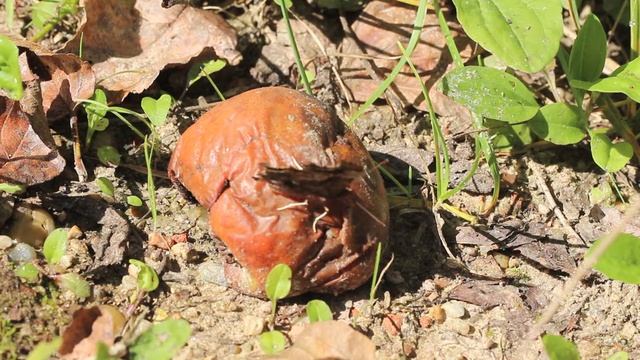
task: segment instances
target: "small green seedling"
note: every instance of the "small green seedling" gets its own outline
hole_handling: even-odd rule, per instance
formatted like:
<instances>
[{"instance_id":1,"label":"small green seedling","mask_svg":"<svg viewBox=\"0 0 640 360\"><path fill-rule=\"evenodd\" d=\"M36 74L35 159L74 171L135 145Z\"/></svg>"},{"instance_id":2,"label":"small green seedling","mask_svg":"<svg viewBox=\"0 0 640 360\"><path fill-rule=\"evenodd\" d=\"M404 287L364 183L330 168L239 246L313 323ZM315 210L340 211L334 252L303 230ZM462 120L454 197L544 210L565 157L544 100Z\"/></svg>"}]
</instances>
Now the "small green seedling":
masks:
<instances>
[{"instance_id":1,"label":"small green seedling","mask_svg":"<svg viewBox=\"0 0 640 360\"><path fill-rule=\"evenodd\" d=\"M79 275L75 273L65 273L57 276L56 281L59 287L70 291L77 297L83 299L89 297L91 293L91 289L89 283L83 278Z\"/></svg>"},{"instance_id":2,"label":"small green seedling","mask_svg":"<svg viewBox=\"0 0 640 360\"><path fill-rule=\"evenodd\" d=\"M221 59L216 59L205 62L196 64L192 66L188 73L187 78L187 84L183 93L183 97L189 88L199 80L203 78L206 78L218 96L221 100L225 100L225 97L220 90L211 77L211 73L212 74L221 70L226 66L226 62Z\"/></svg>"},{"instance_id":3,"label":"small green seedling","mask_svg":"<svg viewBox=\"0 0 640 360\"><path fill-rule=\"evenodd\" d=\"M89 147L92 139L95 132L99 131L103 131L107 129L109 125L109 120L105 117L107 112L107 100L106 95L103 90L97 88L92 98L93 102L83 104L87 117L87 125L88 127L86 135L85 144L87 148Z\"/></svg>"},{"instance_id":4,"label":"small green seedling","mask_svg":"<svg viewBox=\"0 0 640 360\"><path fill-rule=\"evenodd\" d=\"M8 37L0 35L0 90L6 93L8 97L14 100L18 100L22 98L23 90L22 80L19 66L18 57L19 52L17 47Z\"/></svg>"},{"instance_id":5,"label":"small green seedling","mask_svg":"<svg viewBox=\"0 0 640 360\"><path fill-rule=\"evenodd\" d=\"M31 12L32 24L37 32L31 39L31 41L36 42L43 38L48 33L59 23L60 23L65 16L77 13L78 9L78 0L40 0L31 6Z\"/></svg>"},{"instance_id":6,"label":"small green seedling","mask_svg":"<svg viewBox=\"0 0 640 360\"><path fill-rule=\"evenodd\" d=\"M56 336L52 341L48 342L42 342L37 345L29 354L26 359L29 360L48 360L57 352L60 347L62 343L62 338Z\"/></svg>"},{"instance_id":7,"label":"small green seedling","mask_svg":"<svg viewBox=\"0 0 640 360\"><path fill-rule=\"evenodd\" d=\"M601 272L609 278L631 284L640 284L640 238L631 234L624 233L617 236L614 241L598 259L593 268ZM601 240L597 240L592 246L588 254L600 245Z\"/></svg>"},{"instance_id":8,"label":"small green seedling","mask_svg":"<svg viewBox=\"0 0 640 360\"><path fill-rule=\"evenodd\" d=\"M279 331L274 330L262 333L259 338L260 347L265 354L269 355L273 355L278 353L284 350L286 346L287 342L285 336Z\"/></svg>"},{"instance_id":9,"label":"small green seedling","mask_svg":"<svg viewBox=\"0 0 640 360\"><path fill-rule=\"evenodd\" d=\"M139 271L137 277L137 283L138 289L143 291L147 293L154 291L158 287L159 283L159 279L157 274L155 270L151 267L145 263L139 260L134 259L130 259L129 263L137 267L138 267Z\"/></svg>"},{"instance_id":10,"label":"small green seedling","mask_svg":"<svg viewBox=\"0 0 640 360\"><path fill-rule=\"evenodd\" d=\"M15 270L15 274L19 277L30 283L33 283L37 281L39 277L39 271L36 266L32 263L26 263L18 266Z\"/></svg>"},{"instance_id":11,"label":"small green seedling","mask_svg":"<svg viewBox=\"0 0 640 360\"><path fill-rule=\"evenodd\" d=\"M129 348L130 358L133 360L171 360L177 353L187 342L191 335L191 327L187 321L180 319L168 319L156 324L141 334Z\"/></svg>"},{"instance_id":12,"label":"small green seedling","mask_svg":"<svg viewBox=\"0 0 640 360\"><path fill-rule=\"evenodd\" d=\"M550 360L579 360L580 356L575 344L559 335L547 335L549 334L543 336L542 341L546 352Z\"/></svg>"},{"instance_id":13,"label":"small green seedling","mask_svg":"<svg viewBox=\"0 0 640 360\"><path fill-rule=\"evenodd\" d=\"M265 284L266 295L271 300L271 323L274 323L276 312L277 301L286 297L289 293L291 288L292 270L287 264L278 264L272 268L267 277Z\"/></svg>"},{"instance_id":14,"label":"small green seedling","mask_svg":"<svg viewBox=\"0 0 640 360\"><path fill-rule=\"evenodd\" d=\"M128 195L126 201L127 199L127 204L134 207L139 207L143 206L143 201L138 196L132 195Z\"/></svg>"},{"instance_id":15,"label":"small green seedling","mask_svg":"<svg viewBox=\"0 0 640 360\"><path fill-rule=\"evenodd\" d=\"M53 265L58 264L66 252L67 246L68 236L68 232L64 229L56 229L50 233L45 240L43 247L43 254L46 260L49 265Z\"/></svg>"},{"instance_id":16,"label":"small green seedling","mask_svg":"<svg viewBox=\"0 0 640 360\"><path fill-rule=\"evenodd\" d=\"M157 100L150 97L143 98L141 102L141 106L144 112L147 116L152 125L157 128L166 122L167 117L172 104L172 99L170 95L166 94L161 96Z\"/></svg>"},{"instance_id":17,"label":"small green seedling","mask_svg":"<svg viewBox=\"0 0 640 360\"><path fill-rule=\"evenodd\" d=\"M108 179L104 177L99 177L96 179L96 183L103 194L111 198L115 198L115 189L113 183Z\"/></svg>"},{"instance_id":18,"label":"small green seedling","mask_svg":"<svg viewBox=\"0 0 640 360\"><path fill-rule=\"evenodd\" d=\"M14 184L8 183L0 183L0 192L4 192L15 195L23 193L27 190L25 185Z\"/></svg>"},{"instance_id":19,"label":"small green seedling","mask_svg":"<svg viewBox=\"0 0 640 360\"><path fill-rule=\"evenodd\" d=\"M101 163L106 166L116 166L116 167L120 164L121 160L121 156L116 148L106 145L108 146L102 146L98 148L97 152L98 158Z\"/></svg>"},{"instance_id":20,"label":"small green seedling","mask_svg":"<svg viewBox=\"0 0 640 360\"><path fill-rule=\"evenodd\" d=\"M306 311L310 324L315 322L333 320L333 315L330 308L324 301L315 299L310 301L309 302L306 307Z\"/></svg>"}]
</instances>

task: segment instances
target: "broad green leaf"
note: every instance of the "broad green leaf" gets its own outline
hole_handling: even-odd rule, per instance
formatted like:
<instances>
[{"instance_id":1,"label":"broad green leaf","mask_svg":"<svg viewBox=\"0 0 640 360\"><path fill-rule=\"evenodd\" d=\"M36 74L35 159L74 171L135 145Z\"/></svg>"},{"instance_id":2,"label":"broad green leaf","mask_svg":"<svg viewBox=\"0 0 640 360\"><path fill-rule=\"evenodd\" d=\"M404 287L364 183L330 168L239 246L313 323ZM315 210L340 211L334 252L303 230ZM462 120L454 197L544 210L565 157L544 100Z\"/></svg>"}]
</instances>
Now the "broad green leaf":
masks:
<instances>
[{"instance_id":1,"label":"broad green leaf","mask_svg":"<svg viewBox=\"0 0 640 360\"><path fill-rule=\"evenodd\" d=\"M25 360L48 360L57 352L60 347L62 343L62 338L56 336L52 341L48 342L42 342L37 345L29 354Z\"/></svg>"},{"instance_id":2,"label":"broad green leaf","mask_svg":"<svg viewBox=\"0 0 640 360\"><path fill-rule=\"evenodd\" d=\"M269 299L273 301L276 301L285 297L288 295L291 287L292 270L287 264L278 264L272 268L267 277L265 285L266 294Z\"/></svg>"},{"instance_id":3,"label":"broad green leaf","mask_svg":"<svg viewBox=\"0 0 640 360\"><path fill-rule=\"evenodd\" d=\"M333 320L333 315L330 308L324 301L320 300L310 300L306 307L306 312L310 323L322 321Z\"/></svg>"},{"instance_id":4,"label":"broad green leaf","mask_svg":"<svg viewBox=\"0 0 640 360\"><path fill-rule=\"evenodd\" d=\"M114 147L106 145L108 146L102 146L97 149L98 158L100 162L107 166L111 165L118 166L121 160L121 156L117 150Z\"/></svg>"},{"instance_id":5,"label":"broad green leaf","mask_svg":"<svg viewBox=\"0 0 640 360\"><path fill-rule=\"evenodd\" d=\"M580 109L575 106L564 103L553 103L542 107L536 116L531 120L528 123L532 131L541 138L552 143L559 145L564 145L573 144L581 141L587 133L586 127L587 123Z\"/></svg>"},{"instance_id":6,"label":"broad green leaf","mask_svg":"<svg viewBox=\"0 0 640 360\"><path fill-rule=\"evenodd\" d=\"M520 0L454 0L458 19L468 36L478 43L485 49L499 57L508 65L516 69L528 72L536 72L541 70L553 60L559 48L561 38L563 34L563 23L561 2L557 0L538 0L534 1Z\"/></svg>"},{"instance_id":7,"label":"broad green leaf","mask_svg":"<svg viewBox=\"0 0 640 360\"><path fill-rule=\"evenodd\" d=\"M29 282L35 282L38 278L39 272L35 265L31 263L26 263L19 266L15 269L15 275Z\"/></svg>"},{"instance_id":8,"label":"broad green leaf","mask_svg":"<svg viewBox=\"0 0 640 360\"><path fill-rule=\"evenodd\" d=\"M0 183L0 192L5 192L11 194L20 194L27 190L25 185L14 184L8 183Z\"/></svg>"},{"instance_id":9,"label":"broad green leaf","mask_svg":"<svg viewBox=\"0 0 640 360\"><path fill-rule=\"evenodd\" d=\"M142 99L141 106L144 112L148 117L151 123L156 127L160 126L166 121L172 102L171 96L167 94L164 94L157 99L157 100L150 97L146 97Z\"/></svg>"},{"instance_id":10,"label":"broad green leaf","mask_svg":"<svg viewBox=\"0 0 640 360\"><path fill-rule=\"evenodd\" d=\"M139 207L143 205L143 202L138 196L132 195L128 196L127 197L127 202L130 206Z\"/></svg>"},{"instance_id":11,"label":"broad green leaf","mask_svg":"<svg viewBox=\"0 0 640 360\"><path fill-rule=\"evenodd\" d=\"M588 82L576 80L570 81L572 86L580 89L604 93L624 93L636 102L640 102L640 88L638 85L640 82L640 58L636 58L636 59L620 67L609 77L598 80L594 82Z\"/></svg>"},{"instance_id":12,"label":"broad green leaf","mask_svg":"<svg viewBox=\"0 0 640 360\"><path fill-rule=\"evenodd\" d=\"M139 260L134 259L130 259L129 263L139 268L137 279L137 284L139 288L147 292L152 292L158 287L159 283L159 279L157 274L155 270L151 267L145 263Z\"/></svg>"},{"instance_id":13,"label":"broad green leaf","mask_svg":"<svg viewBox=\"0 0 640 360\"><path fill-rule=\"evenodd\" d=\"M629 355L628 353L623 351L619 351L610 356L607 360L627 360L629 359Z\"/></svg>"},{"instance_id":14,"label":"broad green leaf","mask_svg":"<svg viewBox=\"0 0 640 360\"><path fill-rule=\"evenodd\" d=\"M187 78L187 88L191 87L195 83L202 78L215 72L222 70L226 65L226 61L222 59L216 59L205 62L196 64L191 67L188 73Z\"/></svg>"},{"instance_id":15,"label":"broad green leaf","mask_svg":"<svg viewBox=\"0 0 640 360\"><path fill-rule=\"evenodd\" d=\"M96 179L96 182L101 192L106 195L112 198L114 197L114 187L111 181L108 179L104 177L100 177Z\"/></svg>"},{"instance_id":16,"label":"broad green leaf","mask_svg":"<svg viewBox=\"0 0 640 360\"><path fill-rule=\"evenodd\" d=\"M615 172L623 168L629 161L633 155L633 148L628 142L621 142L614 144L604 132L600 131L590 131L591 143L591 150L592 156L596 164L604 170L608 172Z\"/></svg>"},{"instance_id":17,"label":"broad green leaf","mask_svg":"<svg viewBox=\"0 0 640 360\"><path fill-rule=\"evenodd\" d=\"M570 53L568 77L573 80L594 81L599 78L603 70L607 54L607 37L601 23L595 15L590 14L584 23L575 41Z\"/></svg>"},{"instance_id":18,"label":"broad green leaf","mask_svg":"<svg viewBox=\"0 0 640 360\"><path fill-rule=\"evenodd\" d=\"M265 354L269 355L273 355L278 353L284 350L287 344L286 339L282 333L276 330L262 333L259 337L259 341L260 347Z\"/></svg>"},{"instance_id":19,"label":"broad green leaf","mask_svg":"<svg viewBox=\"0 0 640 360\"><path fill-rule=\"evenodd\" d=\"M47 237L44 242L43 249L43 254L46 260L49 265L53 265L59 263L61 259L64 255L67 249L67 245L68 235L67 230L60 228L51 232Z\"/></svg>"},{"instance_id":20,"label":"broad green leaf","mask_svg":"<svg viewBox=\"0 0 640 360\"><path fill-rule=\"evenodd\" d=\"M619 235L598 260L594 268L612 279L632 284L640 284L640 238L630 234L623 233ZM600 239L593 244L592 249L596 248L600 243Z\"/></svg>"},{"instance_id":21,"label":"broad green leaf","mask_svg":"<svg viewBox=\"0 0 640 360\"><path fill-rule=\"evenodd\" d=\"M58 13L58 9L61 4L61 0L41 0L32 5L31 12L32 24L36 30L40 30L44 28L48 23L53 22L57 22Z\"/></svg>"},{"instance_id":22,"label":"broad green leaf","mask_svg":"<svg viewBox=\"0 0 640 360\"><path fill-rule=\"evenodd\" d=\"M565 339L561 336L557 335L544 335L542 339L543 344L546 352L550 360L579 360L580 356L576 346L570 341Z\"/></svg>"},{"instance_id":23,"label":"broad green leaf","mask_svg":"<svg viewBox=\"0 0 640 360\"><path fill-rule=\"evenodd\" d=\"M457 102L466 106L473 112L487 118L514 123L521 122L531 119L537 112L539 107L532 92L517 78L505 72L491 68L475 66L467 66L450 71L442 80L441 85L445 94Z\"/></svg>"},{"instance_id":24,"label":"broad green leaf","mask_svg":"<svg viewBox=\"0 0 640 360\"><path fill-rule=\"evenodd\" d=\"M70 291L77 297L83 299L89 297L91 293L91 289L89 283L79 275L75 273L67 273L60 275L57 279L57 283L60 288L65 289Z\"/></svg>"},{"instance_id":25,"label":"broad green leaf","mask_svg":"<svg viewBox=\"0 0 640 360\"><path fill-rule=\"evenodd\" d=\"M19 52L17 46L7 37L0 35L0 89L7 93L8 97L14 100L18 100L22 98L23 92L22 80L19 65L18 58Z\"/></svg>"},{"instance_id":26,"label":"broad green leaf","mask_svg":"<svg viewBox=\"0 0 640 360\"><path fill-rule=\"evenodd\" d=\"M177 353L187 342L191 335L191 328L187 321L180 319L168 319L154 325L149 329L140 335L129 349L131 360L171 360Z\"/></svg>"},{"instance_id":27,"label":"broad green leaf","mask_svg":"<svg viewBox=\"0 0 640 360\"><path fill-rule=\"evenodd\" d=\"M485 124L489 130L489 134L491 137L494 149L499 149L504 150L512 148L521 148L532 143L533 141L529 124L527 123L512 125L505 122L488 119L486 119Z\"/></svg>"}]
</instances>

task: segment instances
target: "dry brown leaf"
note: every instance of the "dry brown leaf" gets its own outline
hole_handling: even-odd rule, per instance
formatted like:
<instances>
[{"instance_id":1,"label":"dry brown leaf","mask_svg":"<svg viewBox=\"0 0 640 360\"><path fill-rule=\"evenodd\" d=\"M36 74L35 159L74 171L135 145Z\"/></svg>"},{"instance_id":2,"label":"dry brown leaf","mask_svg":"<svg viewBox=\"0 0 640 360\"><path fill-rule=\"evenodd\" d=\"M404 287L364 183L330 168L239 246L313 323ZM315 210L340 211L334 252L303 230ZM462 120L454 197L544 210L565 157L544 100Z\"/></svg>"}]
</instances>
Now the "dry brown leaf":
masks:
<instances>
[{"instance_id":1,"label":"dry brown leaf","mask_svg":"<svg viewBox=\"0 0 640 360\"><path fill-rule=\"evenodd\" d=\"M42 104L46 117L49 122L63 118L71 113L80 100L88 99L93 95L95 88L95 75L89 63L70 53L53 53L35 43L15 37L11 37L21 51L20 61L21 75L25 81L36 80L40 82L42 97Z\"/></svg>"},{"instance_id":2,"label":"dry brown leaf","mask_svg":"<svg viewBox=\"0 0 640 360\"><path fill-rule=\"evenodd\" d=\"M18 102L0 96L0 182L7 182L17 184L32 185L48 181L61 173L65 166L65 162L56 149L43 112L39 85L37 81L31 81L27 83L22 101Z\"/></svg>"},{"instance_id":3,"label":"dry brown leaf","mask_svg":"<svg viewBox=\"0 0 640 360\"><path fill-rule=\"evenodd\" d=\"M62 337L63 342L59 350L62 360L72 360L91 359L96 356L97 348L98 343L103 343L107 346L112 346L116 337L118 336L124 326L125 319L122 313L115 307L108 305L101 305L88 308L81 308L74 313L72 321L68 327L64 330Z\"/></svg>"},{"instance_id":4,"label":"dry brown leaf","mask_svg":"<svg viewBox=\"0 0 640 360\"><path fill-rule=\"evenodd\" d=\"M381 77L386 77L398 61L397 56L402 55L397 42L406 45L412 32L416 8L405 4L377 0L369 2L359 17L351 26L366 55L379 58L373 61ZM436 113L449 116L468 116L468 111L445 96L433 86L445 73L452 64L452 60L446 46L445 39L439 28L437 17L432 11L426 15L425 25L421 34L421 38L411 58L427 87L431 88L430 94ZM360 57L346 56L339 67L347 86L357 102L365 102L380 83L372 79L364 68ZM411 104L423 110L427 108L419 83L407 65L395 79L393 86L406 104ZM459 25L451 20L449 24L455 42L464 60L472 55L472 42L462 31ZM351 55L361 53L355 43L349 39L344 39L342 52ZM450 20L454 18L449 11L445 16Z\"/></svg>"},{"instance_id":5,"label":"dry brown leaf","mask_svg":"<svg viewBox=\"0 0 640 360\"><path fill-rule=\"evenodd\" d=\"M266 359L289 360L308 360L325 359L348 360L371 360L375 359L375 346L371 340L345 323L338 321L321 321L309 325L297 336L293 340L293 345L289 348L277 355L269 357Z\"/></svg>"},{"instance_id":6,"label":"dry brown leaf","mask_svg":"<svg viewBox=\"0 0 640 360\"><path fill-rule=\"evenodd\" d=\"M129 93L140 93L151 85L162 69L172 65L184 64L197 57L222 57L233 65L239 63L241 56L235 49L237 41L234 30L218 15L213 12L182 5L175 6L169 9L162 8L160 0L137 0L133 1L111 0L84 0L85 15L76 37L65 46L65 51L77 53L82 37L83 57L91 61L100 87L124 97Z\"/></svg>"}]
</instances>

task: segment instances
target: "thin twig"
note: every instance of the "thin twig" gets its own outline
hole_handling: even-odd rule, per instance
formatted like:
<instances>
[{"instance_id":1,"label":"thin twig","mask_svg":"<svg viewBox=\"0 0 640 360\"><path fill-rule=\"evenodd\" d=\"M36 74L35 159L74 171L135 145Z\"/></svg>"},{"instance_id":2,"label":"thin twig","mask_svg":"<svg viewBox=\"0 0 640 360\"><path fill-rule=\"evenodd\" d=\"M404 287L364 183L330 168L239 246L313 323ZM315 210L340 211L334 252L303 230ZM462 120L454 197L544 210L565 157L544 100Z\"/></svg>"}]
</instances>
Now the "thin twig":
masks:
<instances>
[{"instance_id":1,"label":"thin twig","mask_svg":"<svg viewBox=\"0 0 640 360\"><path fill-rule=\"evenodd\" d=\"M528 164L534 175L538 187L544 194L547 204L553 209L554 213L564 228L569 234L569 239L574 239L579 240L579 242L573 241L567 241L573 245L587 245L586 241L575 231L566 218L558 205L547 184L543 174L544 171L539 168L539 165L530 160L529 159Z\"/></svg>"},{"instance_id":2,"label":"thin twig","mask_svg":"<svg viewBox=\"0 0 640 360\"><path fill-rule=\"evenodd\" d=\"M87 171L82 159L81 144L81 140L79 135L78 122L77 114L73 113L70 119L70 127L72 132L73 140L74 167L78 177L79 182L86 182L88 175Z\"/></svg>"},{"instance_id":3,"label":"thin twig","mask_svg":"<svg viewBox=\"0 0 640 360\"><path fill-rule=\"evenodd\" d=\"M534 339L542 332L542 328L550 321L561 306L566 298L571 295L580 282L590 271L597 262L600 257L604 254L609 247L633 220L640 215L640 199L636 196L632 201L625 215L611 230L607 235L602 238L598 246L592 249L590 253L582 262L569 279L565 283L561 293L554 297L551 303L545 310L536 323L530 328L527 338Z\"/></svg>"}]
</instances>

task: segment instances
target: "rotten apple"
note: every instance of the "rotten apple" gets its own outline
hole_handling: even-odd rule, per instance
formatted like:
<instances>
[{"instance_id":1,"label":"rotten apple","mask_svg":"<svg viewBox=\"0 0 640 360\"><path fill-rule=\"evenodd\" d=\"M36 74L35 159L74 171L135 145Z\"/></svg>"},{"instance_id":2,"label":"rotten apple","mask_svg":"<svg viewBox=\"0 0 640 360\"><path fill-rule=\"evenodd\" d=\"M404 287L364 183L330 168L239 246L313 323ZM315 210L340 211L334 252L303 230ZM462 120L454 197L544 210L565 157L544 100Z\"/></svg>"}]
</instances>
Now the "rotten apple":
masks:
<instances>
[{"instance_id":1,"label":"rotten apple","mask_svg":"<svg viewBox=\"0 0 640 360\"><path fill-rule=\"evenodd\" d=\"M377 243L387 243L389 215L385 191L380 174L362 143L330 110L315 98L291 89L272 87L252 90L225 101L206 113L181 136L169 163L169 176L180 189L191 195L209 211L209 220L213 233L228 246L237 263L225 265L225 276L232 287L249 294L263 296L264 282L270 269L281 262L289 265L293 271L291 296L309 291L335 294L358 287L368 280L372 274Z\"/></svg>"}]
</instances>

